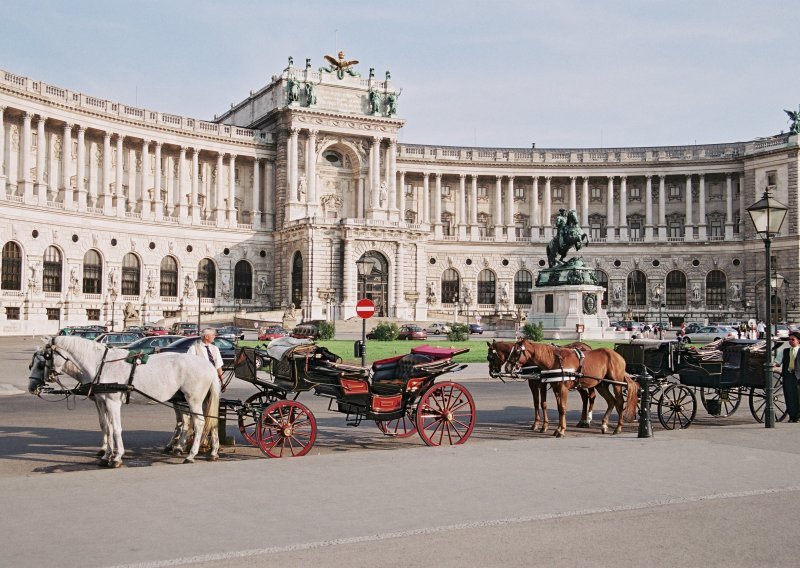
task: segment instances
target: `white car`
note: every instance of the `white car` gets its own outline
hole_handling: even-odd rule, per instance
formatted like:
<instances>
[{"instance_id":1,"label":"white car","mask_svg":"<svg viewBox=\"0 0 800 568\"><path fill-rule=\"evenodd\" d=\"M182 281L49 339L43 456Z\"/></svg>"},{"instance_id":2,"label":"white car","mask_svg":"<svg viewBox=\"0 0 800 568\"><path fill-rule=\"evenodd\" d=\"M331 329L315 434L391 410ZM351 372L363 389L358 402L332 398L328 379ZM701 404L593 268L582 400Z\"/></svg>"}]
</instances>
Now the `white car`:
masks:
<instances>
[{"instance_id":1,"label":"white car","mask_svg":"<svg viewBox=\"0 0 800 568\"><path fill-rule=\"evenodd\" d=\"M688 343L706 344L721 338L738 338L738 333L732 326L707 326L700 328L697 332L691 333L686 333L684 341Z\"/></svg>"},{"instance_id":2,"label":"white car","mask_svg":"<svg viewBox=\"0 0 800 568\"><path fill-rule=\"evenodd\" d=\"M427 333L435 335L440 334L446 334L451 332L451 328L447 325L442 323L434 323L429 325L426 329Z\"/></svg>"}]
</instances>

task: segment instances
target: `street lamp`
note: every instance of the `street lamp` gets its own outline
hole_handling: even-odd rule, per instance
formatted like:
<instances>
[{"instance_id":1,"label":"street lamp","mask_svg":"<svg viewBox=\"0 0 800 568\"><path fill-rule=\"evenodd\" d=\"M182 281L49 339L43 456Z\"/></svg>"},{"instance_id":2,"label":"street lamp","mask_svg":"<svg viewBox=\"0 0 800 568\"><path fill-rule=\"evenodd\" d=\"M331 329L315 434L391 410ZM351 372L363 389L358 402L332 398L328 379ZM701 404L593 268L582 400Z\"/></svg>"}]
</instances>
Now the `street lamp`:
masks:
<instances>
[{"instance_id":1,"label":"street lamp","mask_svg":"<svg viewBox=\"0 0 800 568\"><path fill-rule=\"evenodd\" d=\"M62 311L63 303L60 299L56 304L58 311L58 328L57 333L59 333L61 329Z\"/></svg>"},{"instance_id":2,"label":"street lamp","mask_svg":"<svg viewBox=\"0 0 800 568\"><path fill-rule=\"evenodd\" d=\"M363 256L356 262L359 278L361 281L362 287L361 291L363 295L361 299L366 298L366 288L367 278L373 270L373 262L365 256ZM357 350L361 358L361 366L365 368L366 348L366 318L362 318L362 337Z\"/></svg>"},{"instance_id":3,"label":"street lamp","mask_svg":"<svg viewBox=\"0 0 800 568\"><path fill-rule=\"evenodd\" d=\"M200 330L201 322L201 293L204 289L205 285L205 280L201 278L198 273L198 277L193 281L196 287L198 299L197 329L198 335L201 335L201 328Z\"/></svg>"},{"instance_id":4,"label":"street lamp","mask_svg":"<svg viewBox=\"0 0 800 568\"><path fill-rule=\"evenodd\" d=\"M115 303L118 296L116 290L112 288L110 295L112 303L111 316L111 331L113 332L115 329Z\"/></svg>"},{"instance_id":5,"label":"street lamp","mask_svg":"<svg viewBox=\"0 0 800 568\"><path fill-rule=\"evenodd\" d=\"M749 214L755 230L765 243L765 283L771 285L771 238L778 234L789 208L773 198L768 188L759 201L747 208ZM764 418L765 428L775 428L774 401L774 387L772 365L772 333L771 310L771 290L767 290L766 297L766 356L764 367L766 404Z\"/></svg>"},{"instance_id":6,"label":"street lamp","mask_svg":"<svg viewBox=\"0 0 800 568\"><path fill-rule=\"evenodd\" d=\"M657 298L659 309L658 325L659 329L659 340L663 340L663 325L662 318L663 296L664 288L662 284L658 283L655 288L655 293Z\"/></svg>"}]
</instances>

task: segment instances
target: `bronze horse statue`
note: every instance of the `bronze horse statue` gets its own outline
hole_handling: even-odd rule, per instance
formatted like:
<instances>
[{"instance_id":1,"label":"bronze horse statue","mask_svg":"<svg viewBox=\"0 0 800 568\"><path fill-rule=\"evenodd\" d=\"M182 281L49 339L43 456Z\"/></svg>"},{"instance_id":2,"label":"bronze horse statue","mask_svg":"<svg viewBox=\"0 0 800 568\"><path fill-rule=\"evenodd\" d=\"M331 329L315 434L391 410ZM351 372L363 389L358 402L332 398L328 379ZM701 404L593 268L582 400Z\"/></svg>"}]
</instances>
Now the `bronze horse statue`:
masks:
<instances>
[{"instance_id":1,"label":"bronze horse statue","mask_svg":"<svg viewBox=\"0 0 800 568\"><path fill-rule=\"evenodd\" d=\"M551 383L557 402L559 414L559 425L554 434L558 438L566 434L566 420L567 398L570 389L595 387L608 404L608 408L602 419L601 429L604 434L608 431L609 416L613 408L618 412L618 423L613 433L621 433L624 421L633 421L636 415L638 396L638 384L626 372L626 363L622 356L608 348L594 349L584 353L582 361L574 350L536 342L520 338L509 353L506 365L506 372L516 373L526 365L535 365L544 370L565 369L575 369L579 374L571 379ZM622 390L623 386L627 387L628 395L626 404ZM614 395L610 391L609 386L613 387Z\"/></svg>"},{"instance_id":2,"label":"bronze horse statue","mask_svg":"<svg viewBox=\"0 0 800 568\"><path fill-rule=\"evenodd\" d=\"M583 231L578 223L577 214L575 210L571 210L565 214L564 209L561 209L555 225L556 233L548 243L546 249L549 269L559 265L563 265L565 257L571 248L575 248L576 251L581 249L584 245L588 245L588 237Z\"/></svg>"},{"instance_id":3,"label":"bronze horse statue","mask_svg":"<svg viewBox=\"0 0 800 568\"><path fill-rule=\"evenodd\" d=\"M531 429L540 432L547 432L549 424L547 413L547 384L535 377L528 380L528 385L531 391L534 405L534 422ZM489 364L490 376L494 378L503 375L503 367L509 355L516 343L511 341L494 341L487 343L488 349L487 360ZM582 400L582 409L581 418L575 427L582 428L590 428L593 408L596 396L595 388L579 389ZM583 352L587 352L591 350L590 346L582 342L573 342L563 347L567 349L577 349Z\"/></svg>"}]
</instances>

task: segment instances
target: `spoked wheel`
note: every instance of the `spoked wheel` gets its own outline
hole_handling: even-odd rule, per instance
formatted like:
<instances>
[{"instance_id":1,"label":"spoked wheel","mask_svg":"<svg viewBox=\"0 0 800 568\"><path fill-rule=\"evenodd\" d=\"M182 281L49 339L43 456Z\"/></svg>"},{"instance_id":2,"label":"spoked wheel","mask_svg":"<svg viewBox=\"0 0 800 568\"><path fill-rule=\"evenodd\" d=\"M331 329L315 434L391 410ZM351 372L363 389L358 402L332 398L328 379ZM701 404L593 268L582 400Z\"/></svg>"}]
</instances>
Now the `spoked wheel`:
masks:
<instances>
[{"instance_id":1,"label":"spoked wheel","mask_svg":"<svg viewBox=\"0 0 800 568\"><path fill-rule=\"evenodd\" d=\"M786 418L787 412L783 389L783 381L779 371L773 374L774 379L773 402L775 421L780 422ZM763 423L766 409L766 405L767 399L765 390L761 389L751 389L749 400L749 404L752 415L758 422Z\"/></svg>"},{"instance_id":2,"label":"spoked wheel","mask_svg":"<svg viewBox=\"0 0 800 568\"><path fill-rule=\"evenodd\" d=\"M403 417L392 420L383 421L375 420L377 426L384 435L400 438L406 438L411 436L417 432L412 408L409 408Z\"/></svg>"},{"instance_id":3,"label":"spoked wheel","mask_svg":"<svg viewBox=\"0 0 800 568\"><path fill-rule=\"evenodd\" d=\"M245 401L243 406L238 413L238 423L240 431L243 437L251 444L258 447L257 434L258 421L266 408L278 400L274 394L266 392L260 392L251 396Z\"/></svg>"},{"instance_id":4,"label":"spoked wheel","mask_svg":"<svg viewBox=\"0 0 800 568\"><path fill-rule=\"evenodd\" d=\"M258 444L262 452L269 457L298 457L307 454L312 447L316 437L317 428L315 419L312 413L305 405L293 400L281 400L269 406L262 415L258 424Z\"/></svg>"},{"instance_id":5,"label":"spoked wheel","mask_svg":"<svg viewBox=\"0 0 800 568\"><path fill-rule=\"evenodd\" d=\"M721 389L705 388L701 390L701 400L703 405L707 412L713 416L722 417L726 417L735 413L739 406L741 401L741 394L739 386L728 389ZM718 413L711 412L716 410L718 407Z\"/></svg>"},{"instance_id":6,"label":"spoked wheel","mask_svg":"<svg viewBox=\"0 0 800 568\"><path fill-rule=\"evenodd\" d=\"M697 407L696 397L692 389L682 385L671 385L664 390L658 404L658 415L659 421L664 428L668 430L689 428L696 415Z\"/></svg>"},{"instance_id":7,"label":"spoked wheel","mask_svg":"<svg viewBox=\"0 0 800 568\"><path fill-rule=\"evenodd\" d=\"M475 406L472 396L466 388L454 382L443 382L432 386L423 394L417 407L416 418L416 427L420 436L428 446L438 446L443 444L456 445L464 443L470 436L474 427L476 413Z\"/></svg>"}]
</instances>

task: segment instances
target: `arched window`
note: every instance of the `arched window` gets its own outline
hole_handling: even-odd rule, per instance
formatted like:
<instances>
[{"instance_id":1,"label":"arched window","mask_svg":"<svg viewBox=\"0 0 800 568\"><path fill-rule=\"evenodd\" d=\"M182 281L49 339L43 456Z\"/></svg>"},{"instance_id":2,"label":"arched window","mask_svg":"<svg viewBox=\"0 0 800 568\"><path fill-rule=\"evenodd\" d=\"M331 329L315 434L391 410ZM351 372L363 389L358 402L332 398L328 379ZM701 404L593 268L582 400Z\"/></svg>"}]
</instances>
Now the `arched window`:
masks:
<instances>
[{"instance_id":1,"label":"arched window","mask_svg":"<svg viewBox=\"0 0 800 568\"><path fill-rule=\"evenodd\" d=\"M21 254L21 249L17 243L9 242L2 248L2 284L1 289L6 290L21 290L21 265L22 261Z\"/></svg>"},{"instance_id":2,"label":"arched window","mask_svg":"<svg viewBox=\"0 0 800 568\"><path fill-rule=\"evenodd\" d=\"M710 307L719 306L723 306L727 304L727 280L725 274L719 270L713 270L706 276L706 305Z\"/></svg>"},{"instance_id":3,"label":"arched window","mask_svg":"<svg viewBox=\"0 0 800 568\"><path fill-rule=\"evenodd\" d=\"M490 269L483 269L478 276L478 304L496 304L495 275Z\"/></svg>"},{"instance_id":4,"label":"arched window","mask_svg":"<svg viewBox=\"0 0 800 568\"><path fill-rule=\"evenodd\" d=\"M42 286L44 292L62 292L62 275L63 269L62 256L60 250L54 246L49 246L45 251L43 261L43 279Z\"/></svg>"},{"instance_id":5,"label":"arched window","mask_svg":"<svg viewBox=\"0 0 800 568\"><path fill-rule=\"evenodd\" d=\"M303 262L301 252L296 252L292 260L291 281L291 301L297 308L301 307L303 294Z\"/></svg>"},{"instance_id":6,"label":"arched window","mask_svg":"<svg viewBox=\"0 0 800 568\"><path fill-rule=\"evenodd\" d=\"M667 274L666 281L666 304L669 306L685 306L687 301L686 278L682 271L674 270Z\"/></svg>"},{"instance_id":7,"label":"arched window","mask_svg":"<svg viewBox=\"0 0 800 568\"><path fill-rule=\"evenodd\" d=\"M601 303L602 307L607 307L608 303L608 276L603 270L596 269L594 272L598 285L602 286L605 291L602 297Z\"/></svg>"},{"instance_id":8,"label":"arched window","mask_svg":"<svg viewBox=\"0 0 800 568\"><path fill-rule=\"evenodd\" d=\"M140 294L140 283L141 279L140 264L139 258L134 253L128 253L123 257L122 268L122 295L137 296Z\"/></svg>"},{"instance_id":9,"label":"arched window","mask_svg":"<svg viewBox=\"0 0 800 568\"><path fill-rule=\"evenodd\" d=\"M460 288L460 278L458 272L454 269L451 268L444 271L441 282L441 303L452 303L458 300L458 296Z\"/></svg>"},{"instance_id":10,"label":"arched window","mask_svg":"<svg viewBox=\"0 0 800 568\"><path fill-rule=\"evenodd\" d=\"M211 259L206 258L206 259L201 260L198 266L198 277L205 282L202 289L199 293L201 298L216 298L216 267Z\"/></svg>"},{"instance_id":11,"label":"arched window","mask_svg":"<svg viewBox=\"0 0 800 568\"><path fill-rule=\"evenodd\" d=\"M234 299L252 299L252 268L249 262L241 260L235 265L234 276Z\"/></svg>"},{"instance_id":12,"label":"arched window","mask_svg":"<svg viewBox=\"0 0 800 568\"><path fill-rule=\"evenodd\" d=\"M532 274L526 270L520 270L515 274L514 283L514 303L518 305L530 305L532 302L532 296L531 291L533 287L533 283Z\"/></svg>"},{"instance_id":13,"label":"arched window","mask_svg":"<svg viewBox=\"0 0 800 568\"><path fill-rule=\"evenodd\" d=\"M176 259L171 256L167 256L162 259L160 267L160 296L165 297L177 297L178 293L178 267Z\"/></svg>"},{"instance_id":14,"label":"arched window","mask_svg":"<svg viewBox=\"0 0 800 568\"><path fill-rule=\"evenodd\" d=\"M646 277L642 271L635 270L628 274L627 283L627 304L630 306L645 306L647 302L646 287Z\"/></svg>"},{"instance_id":15,"label":"arched window","mask_svg":"<svg viewBox=\"0 0 800 568\"><path fill-rule=\"evenodd\" d=\"M383 254L373 249L364 253L360 259L356 261L357 271L367 269L365 275L358 275L358 298L366 298L372 300L375 306L375 316L384 317L389 314L389 262Z\"/></svg>"},{"instance_id":16,"label":"arched window","mask_svg":"<svg viewBox=\"0 0 800 568\"><path fill-rule=\"evenodd\" d=\"M99 253L95 249L91 249L85 253L83 261L83 293L90 294L102 294L102 278L103 274L102 259Z\"/></svg>"}]
</instances>

